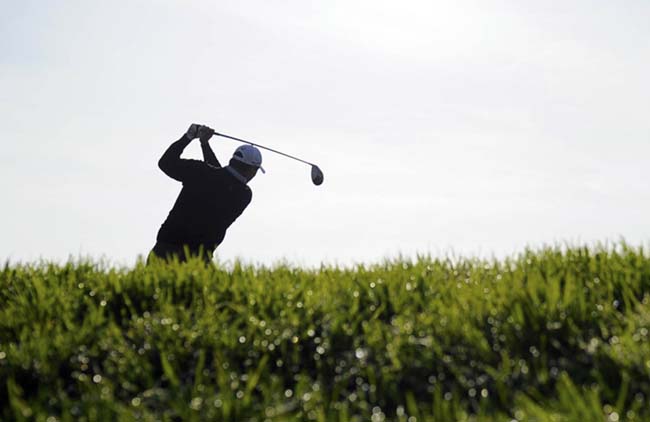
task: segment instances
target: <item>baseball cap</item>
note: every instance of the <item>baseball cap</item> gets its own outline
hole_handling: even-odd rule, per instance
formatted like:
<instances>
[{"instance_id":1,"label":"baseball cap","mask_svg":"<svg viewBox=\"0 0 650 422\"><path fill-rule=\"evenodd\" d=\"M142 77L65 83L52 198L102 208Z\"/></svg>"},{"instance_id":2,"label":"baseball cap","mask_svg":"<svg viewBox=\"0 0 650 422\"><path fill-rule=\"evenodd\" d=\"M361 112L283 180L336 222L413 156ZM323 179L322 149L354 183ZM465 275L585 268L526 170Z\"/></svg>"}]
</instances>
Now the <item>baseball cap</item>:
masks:
<instances>
[{"instance_id":1,"label":"baseball cap","mask_svg":"<svg viewBox=\"0 0 650 422\"><path fill-rule=\"evenodd\" d=\"M243 145L238 147L233 154L233 159L241 162L248 165L259 168L264 174L266 172L261 165L262 163L262 156L259 150L255 146L249 145Z\"/></svg>"}]
</instances>

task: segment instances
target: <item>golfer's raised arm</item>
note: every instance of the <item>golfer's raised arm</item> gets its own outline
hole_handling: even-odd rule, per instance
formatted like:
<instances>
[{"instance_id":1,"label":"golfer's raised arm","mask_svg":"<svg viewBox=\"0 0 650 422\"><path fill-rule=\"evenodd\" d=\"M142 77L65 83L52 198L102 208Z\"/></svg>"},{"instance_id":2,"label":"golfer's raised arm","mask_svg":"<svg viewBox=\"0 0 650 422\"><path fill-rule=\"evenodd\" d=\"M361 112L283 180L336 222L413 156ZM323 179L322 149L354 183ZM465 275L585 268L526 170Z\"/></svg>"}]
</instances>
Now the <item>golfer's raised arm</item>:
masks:
<instances>
[{"instance_id":1,"label":"golfer's raised arm","mask_svg":"<svg viewBox=\"0 0 650 422\"><path fill-rule=\"evenodd\" d=\"M210 146L208 142L207 141L205 142L201 142L201 147L203 154L204 162L212 166L217 167L222 167L213 151Z\"/></svg>"},{"instance_id":2,"label":"golfer's raised arm","mask_svg":"<svg viewBox=\"0 0 650 422\"><path fill-rule=\"evenodd\" d=\"M198 134L198 125L192 124L187 132L179 140L175 142L167 149L158 162L159 168L168 176L176 180L184 182L200 172L200 166L205 166L202 162L195 160L191 160L181 159L181 154L185 148Z\"/></svg>"}]
</instances>

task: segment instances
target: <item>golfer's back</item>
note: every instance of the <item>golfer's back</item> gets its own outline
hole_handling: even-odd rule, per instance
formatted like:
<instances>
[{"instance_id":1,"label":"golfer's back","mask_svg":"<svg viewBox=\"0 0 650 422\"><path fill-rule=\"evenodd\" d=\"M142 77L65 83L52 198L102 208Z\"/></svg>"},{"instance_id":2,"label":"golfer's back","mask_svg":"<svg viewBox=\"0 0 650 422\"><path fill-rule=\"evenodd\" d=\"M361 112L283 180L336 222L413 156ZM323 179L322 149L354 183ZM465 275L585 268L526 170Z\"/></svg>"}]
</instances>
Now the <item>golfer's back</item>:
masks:
<instances>
[{"instance_id":1,"label":"golfer's back","mask_svg":"<svg viewBox=\"0 0 650 422\"><path fill-rule=\"evenodd\" d=\"M188 246L192 249L197 249L202 245L204 249L212 251L223 241L227 229L245 209L251 201L252 193L248 186L235 178L226 168L216 168L201 162L201 169L194 177L183 180L183 187L173 207L158 233L157 241Z\"/></svg>"}]
</instances>

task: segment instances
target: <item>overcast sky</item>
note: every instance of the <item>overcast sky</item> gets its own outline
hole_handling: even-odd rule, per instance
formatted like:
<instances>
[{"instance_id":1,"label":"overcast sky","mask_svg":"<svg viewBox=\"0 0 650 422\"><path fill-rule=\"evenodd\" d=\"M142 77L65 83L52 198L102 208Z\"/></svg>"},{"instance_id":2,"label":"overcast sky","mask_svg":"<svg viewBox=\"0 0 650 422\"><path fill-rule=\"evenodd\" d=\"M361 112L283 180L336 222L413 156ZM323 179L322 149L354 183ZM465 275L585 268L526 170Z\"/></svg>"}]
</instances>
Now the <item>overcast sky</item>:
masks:
<instances>
[{"instance_id":1,"label":"overcast sky","mask_svg":"<svg viewBox=\"0 0 650 422\"><path fill-rule=\"evenodd\" d=\"M158 157L194 122L207 124L221 132L249 139L318 163L326 175L323 186L312 186L308 166L263 151L266 175L259 174L251 183L254 201L229 231L218 253L219 260L270 264L283 260L298 264L375 262L398 255L433 254L509 255L525 247L562 242L589 243L624 238L636 245L650 240L650 79L650 4L647 0L475 1L290 0L280 1L46 1L7 1L0 16L0 129L2 134L0 232L0 259L14 262L89 256L127 265L148 252L181 187L157 168ZM238 143L216 137L211 143L221 161L227 161ZM189 145L185 157L200 158L199 143Z\"/></svg>"}]
</instances>

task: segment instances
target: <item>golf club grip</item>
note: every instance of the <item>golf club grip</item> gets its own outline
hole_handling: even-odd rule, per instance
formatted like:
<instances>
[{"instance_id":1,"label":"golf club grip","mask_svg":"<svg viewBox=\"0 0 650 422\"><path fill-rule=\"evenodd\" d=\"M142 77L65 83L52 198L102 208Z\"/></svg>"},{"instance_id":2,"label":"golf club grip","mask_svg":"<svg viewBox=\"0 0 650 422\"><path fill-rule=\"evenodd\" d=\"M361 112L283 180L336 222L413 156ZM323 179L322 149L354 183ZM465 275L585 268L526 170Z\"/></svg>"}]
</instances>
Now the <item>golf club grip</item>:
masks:
<instances>
[{"instance_id":1,"label":"golf club grip","mask_svg":"<svg viewBox=\"0 0 650 422\"><path fill-rule=\"evenodd\" d=\"M242 139L238 138L228 135L220 133L214 132L214 135L227 138L233 140L251 145L282 155L287 157L304 163L309 165L314 166L314 164L301 159L279 151Z\"/></svg>"}]
</instances>

